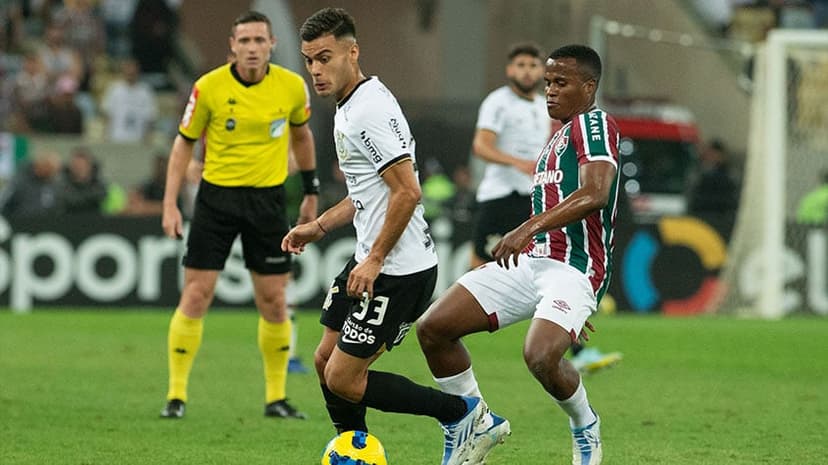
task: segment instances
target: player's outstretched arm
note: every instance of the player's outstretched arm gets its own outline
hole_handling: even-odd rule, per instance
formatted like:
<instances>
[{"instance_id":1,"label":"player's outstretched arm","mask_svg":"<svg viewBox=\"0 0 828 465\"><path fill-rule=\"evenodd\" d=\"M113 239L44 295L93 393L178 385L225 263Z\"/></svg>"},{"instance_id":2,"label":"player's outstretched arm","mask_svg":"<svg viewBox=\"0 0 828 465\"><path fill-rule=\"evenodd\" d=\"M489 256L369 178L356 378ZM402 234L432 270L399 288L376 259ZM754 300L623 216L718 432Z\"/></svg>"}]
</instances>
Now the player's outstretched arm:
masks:
<instances>
[{"instance_id":1,"label":"player's outstretched arm","mask_svg":"<svg viewBox=\"0 0 828 465\"><path fill-rule=\"evenodd\" d=\"M533 236L540 233L555 230L572 223L584 219L592 213L606 206L610 196L610 191L617 175L615 165L605 161L595 161L581 165L579 172L581 186L559 204L553 208L531 218L504 236L492 250L492 255L498 264L508 269L510 260L516 267L518 261L518 257L528 244Z\"/></svg>"}]
</instances>

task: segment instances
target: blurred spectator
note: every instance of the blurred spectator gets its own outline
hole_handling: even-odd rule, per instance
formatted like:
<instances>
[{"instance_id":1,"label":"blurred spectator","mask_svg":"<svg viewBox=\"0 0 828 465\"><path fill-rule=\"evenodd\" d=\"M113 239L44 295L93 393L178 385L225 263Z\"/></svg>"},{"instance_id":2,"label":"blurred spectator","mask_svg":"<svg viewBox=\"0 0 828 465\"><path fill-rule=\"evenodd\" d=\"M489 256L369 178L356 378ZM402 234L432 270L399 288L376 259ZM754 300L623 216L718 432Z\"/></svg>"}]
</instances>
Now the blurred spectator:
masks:
<instances>
[{"instance_id":1,"label":"blurred spectator","mask_svg":"<svg viewBox=\"0 0 828 465\"><path fill-rule=\"evenodd\" d=\"M103 208L103 204L107 196L107 185L100 179L98 163L86 147L79 147L74 150L65 169L64 178L61 184L60 196L63 202L65 211L72 214L95 213L100 214Z\"/></svg>"},{"instance_id":2,"label":"blurred spectator","mask_svg":"<svg viewBox=\"0 0 828 465\"><path fill-rule=\"evenodd\" d=\"M68 75L79 82L83 78L84 72L84 68L82 58L78 52L65 44L64 39L64 28L58 25L52 24L47 27L44 36L44 43L39 49L39 53L47 74L51 82L55 82L64 75Z\"/></svg>"},{"instance_id":3,"label":"blurred spectator","mask_svg":"<svg viewBox=\"0 0 828 465\"><path fill-rule=\"evenodd\" d=\"M451 217L456 224L467 225L471 225L476 207L476 194L473 186L471 173L467 165L458 165L454 171L452 177L454 183L455 191L454 196L450 198L445 207L451 212Z\"/></svg>"},{"instance_id":4,"label":"blurred spectator","mask_svg":"<svg viewBox=\"0 0 828 465\"><path fill-rule=\"evenodd\" d=\"M814 226L824 226L828 225L828 170L824 170L821 176L820 185L808 193L801 199L797 208L796 217L799 224Z\"/></svg>"},{"instance_id":5,"label":"blurred spectator","mask_svg":"<svg viewBox=\"0 0 828 465\"><path fill-rule=\"evenodd\" d=\"M422 203L424 207L424 216L429 222L446 214L445 205L455 194L455 187L451 180L444 172L443 168L437 160L433 159L427 159L424 165L425 167L423 174L424 180L422 183Z\"/></svg>"},{"instance_id":6,"label":"blurred spectator","mask_svg":"<svg viewBox=\"0 0 828 465\"><path fill-rule=\"evenodd\" d=\"M69 75L63 75L55 85L54 94L48 99L45 115L40 115L31 121L32 128L37 131L42 132L64 134L83 134L83 114L75 101L78 85L77 81Z\"/></svg>"},{"instance_id":7,"label":"blurred spectator","mask_svg":"<svg viewBox=\"0 0 828 465\"><path fill-rule=\"evenodd\" d=\"M166 74L174 53L174 42L178 21L177 14L170 8L165 0L139 0L136 6L130 26L130 39L132 47L132 54L138 61L141 69L157 89L170 86Z\"/></svg>"},{"instance_id":8,"label":"blurred spectator","mask_svg":"<svg viewBox=\"0 0 828 465\"><path fill-rule=\"evenodd\" d=\"M59 174L61 166L59 154L52 152L42 152L35 156L32 162L23 169L14 181L9 197L2 207L3 216L12 219L39 217L47 215L53 215L61 212Z\"/></svg>"},{"instance_id":9,"label":"blurred spectator","mask_svg":"<svg viewBox=\"0 0 828 465\"><path fill-rule=\"evenodd\" d=\"M81 54L84 63L88 66L96 56L104 52L106 38L103 21L95 12L93 8L93 0L64 0L64 6L53 16L53 22L64 30L66 44L76 50Z\"/></svg>"},{"instance_id":10,"label":"blurred spectator","mask_svg":"<svg viewBox=\"0 0 828 465\"><path fill-rule=\"evenodd\" d=\"M715 139L702 148L700 155L700 165L695 180L691 181L688 197L688 213L704 220L720 232L725 239L729 238L735 218L735 213L738 206L738 189L729 172L726 148L722 141Z\"/></svg>"},{"instance_id":11,"label":"blurred spectator","mask_svg":"<svg viewBox=\"0 0 828 465\"><path fill-rule=\"evenodd\" d=\"M110 141L117 142L136 142L146 139L157 116L158 112L155 92L148 84L139 81L139 63L133 59L126 59L121 65L121 78L111 82L104 94L100 107L107 118L107 134Z\"/></svg>"},{"instance_id":12,"label":"blurred spectator","mask_svg":"<svg viewBox=\"0 0 828 465\"><path fill-rule=\"evenodd\" d=\"M0 6L0 51L7 52L12 52L20 49L25 35L23 14L21 6L15 3L10 3Z\"/></svg>"},{"instance_id":13,"label":"blurred spectator","mask_svg":"<svg viewBox=\"0 0 828 465\"><path fill-rule=\"evenodd\" d=\"M129 56L130 51L129 30L129 25L135 11L137 0L100 0L100 11L104 22L107 39L106 48L106 53L110 56L116 58L123 58Z\"/></svg>"},{"instance_id":14,"label":"blurred spectator","mask_svg":"<svg viewBox=\"0 0 828 465\"><path fill-rule=\"evenodd\" d=\"M27 51L23 56L22 65L18 73L14 76L11 93L14 111L19 112L26 122L42 117L46 111L47 100L50 95L51 85L40 55L33 51Z\"/></svg>"},{"instance_id":15,"label":"blurred spectator","mask_svg":"<svg viewBox=\"0 0 828 465\"><path fill-rule=\"evenodd\" d=\"M162 154L157 154L153 160L151 176L130 192L127 207L122 213L127 215L144 216L160 216L162 212L162 204L166 181L166 174L168 158Z\"/></svg>"}]
</instances>

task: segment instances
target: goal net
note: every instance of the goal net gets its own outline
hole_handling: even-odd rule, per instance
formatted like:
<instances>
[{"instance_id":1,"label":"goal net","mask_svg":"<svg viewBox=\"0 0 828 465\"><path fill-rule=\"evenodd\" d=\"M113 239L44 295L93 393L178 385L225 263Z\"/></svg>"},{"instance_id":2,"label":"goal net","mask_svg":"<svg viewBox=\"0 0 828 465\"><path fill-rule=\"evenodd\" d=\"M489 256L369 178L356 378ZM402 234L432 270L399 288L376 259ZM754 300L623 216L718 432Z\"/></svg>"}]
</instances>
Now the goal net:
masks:
<instances>
[{"instance_id":1,"label":"goal net","mask_svg":"<svg viewBox=\"0 0 828 465\"><path fill-rule=\"evenodd\" d=\"M794 311L828 315L828 227L797 224L796 212L798 204L809 191L819 186L822 173L828 171L828 31L773 30L756 57L749 140L740 206L735 229L728 251L728 260L722 275L725 292L718 311L777 319Z\"/></svg>"}]
</instances>

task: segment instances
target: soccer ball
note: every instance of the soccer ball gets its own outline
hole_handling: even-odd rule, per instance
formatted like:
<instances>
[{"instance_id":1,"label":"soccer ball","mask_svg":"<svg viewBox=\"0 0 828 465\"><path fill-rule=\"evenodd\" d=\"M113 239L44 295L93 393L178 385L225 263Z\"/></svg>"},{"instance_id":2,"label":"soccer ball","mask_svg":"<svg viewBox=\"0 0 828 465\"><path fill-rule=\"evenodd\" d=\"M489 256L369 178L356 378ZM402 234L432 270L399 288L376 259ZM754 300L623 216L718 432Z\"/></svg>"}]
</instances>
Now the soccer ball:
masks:
<instances>
[{"instance_id":1,"label":"soccer ball","mask_svg":"<svg viewBox=\"0 0 828 465\"><path fill-rule=\"evenodd\" d=\"M327 445L321 459L321 465L387 465L387 461L384 448L380 442L375 436L363 431L346 431L333 438Z\"/></svg>"}]
</instances>

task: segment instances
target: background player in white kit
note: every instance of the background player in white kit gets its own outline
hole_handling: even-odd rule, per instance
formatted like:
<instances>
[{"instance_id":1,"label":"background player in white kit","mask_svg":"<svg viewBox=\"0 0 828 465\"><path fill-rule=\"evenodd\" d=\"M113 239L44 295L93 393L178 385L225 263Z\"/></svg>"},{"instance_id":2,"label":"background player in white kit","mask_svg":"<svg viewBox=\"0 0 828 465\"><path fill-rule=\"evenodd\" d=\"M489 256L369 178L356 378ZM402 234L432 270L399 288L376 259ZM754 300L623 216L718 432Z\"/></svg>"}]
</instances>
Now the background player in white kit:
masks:
<instances>
[{"instance_id":1,"label":"background player in white kit","mask_svg":"<svg viewBox=\"0 0 828 465\"><path fill-rule=\"evenodd\" d=\"M539 47L530 43L514 45L509 52L506 70L507 84L491 92L480 105L472 147L474 154L485 162L485 171L476 192L478 207L473 233L473 250L470 264L472 269L492 260L491 249L504 234L518 226L529 217L531 179L538 154L548 140L551 132L545 101L539 93L544 71Z\"/></svg>"},{"instance_id":2,"label":"background player in white kit","mask_svg":"<svg viewBox=\"0 0 828 465\"><path fill-rule=\"evenodd\" d=\"M587 321L608 287L611 272L618 182L618 129L614 119L595 106L595 97L601 73L601 60L593 49L581 45L570 45L554 50L545 64L546 102L549 116L564 123L542 151L537 161L531 198L532 217L506 235L493 249L494 261L464 275L429 310L417 324L418 336L433 375L444 391L462 395L481 396L471 366L471 359L460 338L473 332L493 331L521 320L532 319L523 348L525 361L530 371L568 415L573 439L573 465L598 465L602 458L599 418L591 407L579 374L563 356L585 327L593 328ZM486 440L493 443L499 439L497 431L493 431Z\"/></svg>"},{"instance_id":3,"label":"background player in white kit","mask_svg":"<svg viewBox=\"0 0 828 465\"><path fill-rule=\"evenodd\" d=\"M334 138L339 165L346 178L348 196L318 217L316 221L293 228L282 241L282 249L301 254L306 244L320 239L330 230L353 222L357 235L355 255L332 284L320 319L325 329L315 355L315 364L329 414L337 431L358 430L367 431L365 419L366 407L392 412L431 416L440 422L445 434L443 465L464 464L474 446L473 430L479 426L486 409L481 399L448 394L435 389L418 385L398 374L369 370L369 366L384 352L400 344L411 326L428 306L436 282L437 257L419 201L421 192L416 172L414 140L405 117L393 95L377 77L366 77L358 65L359 52L353 18L343 9L326 8L309 17L300 29L301 49L317 95L336 97L337 106L334 122Z\"/></svg>"}]
</instances>

